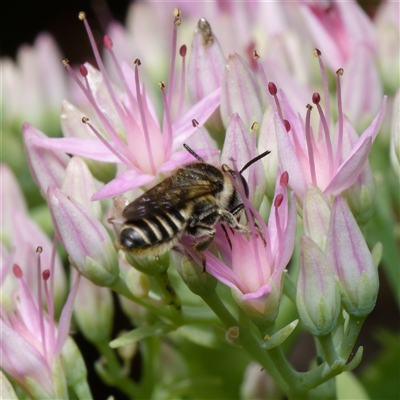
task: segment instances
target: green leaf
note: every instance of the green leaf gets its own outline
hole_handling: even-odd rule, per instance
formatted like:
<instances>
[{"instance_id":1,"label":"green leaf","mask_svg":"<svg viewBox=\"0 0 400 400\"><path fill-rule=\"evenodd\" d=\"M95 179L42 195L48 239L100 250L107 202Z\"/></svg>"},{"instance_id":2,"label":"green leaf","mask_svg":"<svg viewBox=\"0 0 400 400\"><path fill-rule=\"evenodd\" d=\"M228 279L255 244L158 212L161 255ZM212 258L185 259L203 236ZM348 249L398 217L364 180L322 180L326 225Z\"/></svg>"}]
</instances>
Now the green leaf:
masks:
<instances>
[{"instance_id":1,"label":"green leaf","mask_svg":"<svg viewBox=\"0 0 400 400\"><path fill-rule=\"evenodd\" d=\"M110 342L110 347L115 348L123 346L137 342L151 336L160 336L169 332L177 328L172 325L163 325L157 325L143 326L135 329L125 334Z\"/></svg>"}]
</instances>

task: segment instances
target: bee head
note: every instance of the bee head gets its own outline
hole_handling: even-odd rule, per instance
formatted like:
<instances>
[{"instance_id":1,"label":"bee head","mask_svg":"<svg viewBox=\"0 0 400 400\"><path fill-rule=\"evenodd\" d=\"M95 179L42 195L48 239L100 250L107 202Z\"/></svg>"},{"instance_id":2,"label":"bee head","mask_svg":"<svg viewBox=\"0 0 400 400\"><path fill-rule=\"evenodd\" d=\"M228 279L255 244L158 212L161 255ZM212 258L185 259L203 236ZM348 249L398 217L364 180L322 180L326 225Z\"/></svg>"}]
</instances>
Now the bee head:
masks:
<instances>
[{"instance_id":1,"label":"bee head","mask_svg":"<svg viewBox=\"0 0 400 400\"><path fill-rule=\"evenodd\" d=\"M225 164L222 165L222 169L225 173L229 173L235 181L235 182L239 183L237 177L238 174L227 165ZM246 180L242 174L240 170L239 173L239 174L244 192L247 199L249 196L249 189L248 184Z\"/></svg>"},{"instance_id":2,"label":"bee head","mask_svg":"<svg viewBox=\"0 0 400 400\"><path fill-rule=\"evenodd\" d=\"M222 170L225 172L230 174L236 182L238 182L237 178L237 174L239 174L241 179L242 185L247 199L248 197L249 199L249 189L248 184L246 180L243 176L242 173L250 166L257 161L269 154L271 152L268 150L258 155L258 156L252 159L243 166L241 170L236 172L236 171L231 169L228 165L224 164L222 166Z\"/></svg>"}]
</instances>

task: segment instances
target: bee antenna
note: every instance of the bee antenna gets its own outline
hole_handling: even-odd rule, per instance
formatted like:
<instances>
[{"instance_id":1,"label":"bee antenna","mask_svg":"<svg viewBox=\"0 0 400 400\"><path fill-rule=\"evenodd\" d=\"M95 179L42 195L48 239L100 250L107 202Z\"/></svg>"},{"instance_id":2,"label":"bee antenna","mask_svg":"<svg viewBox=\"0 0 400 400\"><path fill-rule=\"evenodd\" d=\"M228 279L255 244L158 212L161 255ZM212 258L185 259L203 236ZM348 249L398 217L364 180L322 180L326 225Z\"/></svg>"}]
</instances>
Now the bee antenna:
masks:
<instances>
[{"instance_id":1,"label":"bee antenna","mask_svg":"<svg viewBox=\"0 0 400 400\"><path fill-rule=\"evenodd\" d=\"M186 150L194 157L199 161L204 163L204 160L196 153L185 143L183 145Z\"/></svg>"},{"instance_id":2,"label":"bee antenna","mask_svg":"<svg viewBox=\"0 0 400 400\"><path fill-rule=\"evenodd\" d=\"M239 171L241 175L243 171L244 171L251 165L260 159L264 157L270 153L271 151L268 150L257 156L245 164L243 168Z\"/></svg>"}]
</instances>

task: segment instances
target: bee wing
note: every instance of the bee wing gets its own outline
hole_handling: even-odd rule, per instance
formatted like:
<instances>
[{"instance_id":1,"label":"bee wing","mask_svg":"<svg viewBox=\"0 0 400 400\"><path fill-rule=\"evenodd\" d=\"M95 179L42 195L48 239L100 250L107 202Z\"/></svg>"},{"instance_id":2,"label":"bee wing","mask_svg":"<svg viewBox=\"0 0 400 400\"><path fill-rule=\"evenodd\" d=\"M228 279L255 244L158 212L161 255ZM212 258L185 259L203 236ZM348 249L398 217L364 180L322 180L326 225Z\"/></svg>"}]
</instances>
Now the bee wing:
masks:
<instances>
[{"instance_id":1,"label":"bee wing","mask_svg":"<svg viewBox=\"0 0 400 400\"><path fill-rule=\"evenodd\" d=\"M218 191L219 187L211 183L199 185L188 184L174 185L172 178L168 178L154 187L132 202L124 209L122 216L130 221L138 220L143 218L150 214L152 214L158 210L167 210L177 206L191 199Z\"/></svg>"}]
</instances>

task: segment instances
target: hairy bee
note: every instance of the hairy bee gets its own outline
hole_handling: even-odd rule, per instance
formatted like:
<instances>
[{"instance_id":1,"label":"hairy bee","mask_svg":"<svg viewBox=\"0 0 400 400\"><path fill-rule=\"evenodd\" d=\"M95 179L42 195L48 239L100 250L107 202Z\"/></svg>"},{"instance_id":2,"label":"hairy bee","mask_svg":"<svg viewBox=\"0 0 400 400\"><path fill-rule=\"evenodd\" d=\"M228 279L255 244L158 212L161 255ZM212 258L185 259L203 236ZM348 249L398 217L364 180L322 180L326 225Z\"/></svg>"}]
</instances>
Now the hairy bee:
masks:
<instances>
[{"instance_id":1,"label":"hairy bee","mask_svg":"<svg viewBox=\"0 0 400 400\"><path fill-rule=\"evenodd\" d=\"M237 222L244 207L242 200L231 181L229 174L236 178L236 173L224 164L220 169L206 162L185 144L185 148L199 161L181 166L173 175L154 187L126 206L121 216L126 219L121 229L119 240L122 249L136 256L144 257L161 255L174 247L183 233L200 239L192 246L203 262L205 269L205 257L201 254L210 246L216 231L214 227L217 223L223 223L240 232L247 233L247 228ZM250 161L239 171L246 195L248 197L248 185L241 173L255 162L271 152L266 151Z\"/></svg>"}]
</instances>

